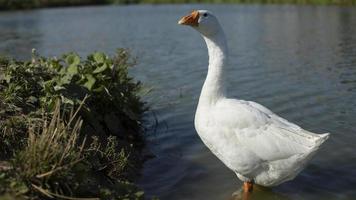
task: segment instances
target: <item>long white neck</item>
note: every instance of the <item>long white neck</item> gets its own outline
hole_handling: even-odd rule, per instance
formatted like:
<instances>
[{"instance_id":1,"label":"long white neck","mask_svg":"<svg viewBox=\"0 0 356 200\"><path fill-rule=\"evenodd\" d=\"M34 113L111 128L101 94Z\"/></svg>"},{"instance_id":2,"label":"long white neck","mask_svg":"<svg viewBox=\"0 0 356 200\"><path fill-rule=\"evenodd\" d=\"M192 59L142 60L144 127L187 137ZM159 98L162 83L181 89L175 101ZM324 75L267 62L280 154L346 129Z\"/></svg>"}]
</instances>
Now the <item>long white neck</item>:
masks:
<instances>
[{"instance_id":1,"label":"long white neck","mask_svg":"<svg viewBox=\"0 0 356 200\"><path fill-rule=\"evenodd\" d=\"M208 50L209 58L209 62L208 73L205 81L203 86L199 101L199 104L208 106L216 103L221 98L225 97L224 71L224 66L227 61L228 53L225 35L222 29L215 34L210 36L203 36L207 46Z\"/></svg>"}]
</instances>

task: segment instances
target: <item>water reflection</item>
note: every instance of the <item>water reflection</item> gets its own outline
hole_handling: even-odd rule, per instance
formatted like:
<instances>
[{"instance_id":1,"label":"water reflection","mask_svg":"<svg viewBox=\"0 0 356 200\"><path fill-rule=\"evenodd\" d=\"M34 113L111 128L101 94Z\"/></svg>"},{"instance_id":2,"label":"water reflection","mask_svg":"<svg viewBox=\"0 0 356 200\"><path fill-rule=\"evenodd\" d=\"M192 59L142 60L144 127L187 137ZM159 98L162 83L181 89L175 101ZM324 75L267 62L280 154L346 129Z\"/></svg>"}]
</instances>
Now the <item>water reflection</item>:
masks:
<instances>
[{"instance_id":1,"label":"water reflection","mask_svg":"<svg viewBox=\"0 0 356 200\"><path fill-rule=\"evenodd\" d=\"M354 192L356 181L354 178L356 174L356 165L344 160L345 161L340 162L332 163L334 164L324 166L310 165L307 169L305 173L303 173L294 180L281 185L275 188L275 191L285 194L289 196L299 196L299 198L306 197L306 196L312 199L321 199L322 197L326 199L339 199L351 197ZM320 191L324 191L321 195ZM300 196L300 194L304 194L304 196Z\"/></svg>"},{"instance_id":2,"label":"water reflection","mask_svg":"<svg viewBox=\"0 0 356 200\"><path fill-rule=\"evenodd\" d=\"M255 186L253 191L247 198L244 194L242 188L241 188L234 192L229 200L280 200L303 199L342 199L351 196L354 192L354 188L356 184L356 180L354 178L356 175L356 165L346 161L326 166L309 165L307 169L293 180L276 187L270 188Z\"/></svg>"},{"instance_id":3,"label":"water reflection","mask_svg":"<svg viewBox=\"0 0 356 200\"><path fill-rule=\"evenodd\" d=\"M354 13L346 12L339 12L340 32L340 41L338 45L339 49L338 55L341 57L337 60L340 60L336 63L336 67L340 70L340 83L347 85L347 91L351 91L356 89L356 37L354 33L356 30L356 17Z\"/></svg>"},{"instance_id":4,"label":"water reflection","mask_svg":"<svg viewBox=\"0 0 356 200\"><path fill-rule=\"evenodd\" d=\"M234 192L230 198L227 200L289 200L291 199L287 196L274 191L272 189L268 188L264 188L259 186L255 186L253 192L249 194L244 193L242 188Z\"/></svg>"}]
</instances>

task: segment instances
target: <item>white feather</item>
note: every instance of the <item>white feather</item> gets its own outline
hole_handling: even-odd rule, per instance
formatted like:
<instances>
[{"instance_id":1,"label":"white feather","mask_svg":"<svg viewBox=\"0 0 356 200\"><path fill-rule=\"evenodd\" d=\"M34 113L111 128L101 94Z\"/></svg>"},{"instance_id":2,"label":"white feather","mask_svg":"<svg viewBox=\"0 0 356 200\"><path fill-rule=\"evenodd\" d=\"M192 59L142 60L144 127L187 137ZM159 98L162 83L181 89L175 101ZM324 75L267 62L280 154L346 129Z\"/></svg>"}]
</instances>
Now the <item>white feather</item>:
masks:
<instances>
[{"instance_id":1,"label":"white feather","mask_svg":"<svg viewBox=\"0 0 356 200\"><path fill-rule=\"evenodd\" d=\"M193 27L202 34L207 46L209 53L209 67L208 74L201 93L195 119L195 126L198 133L202 140L211 151L228 167L235 172L242 181L253 181L258 184L265 186L273 186L292 179L302 170L324 141L328 138L328 134L315 134L305 130L298 126L282 118L263 106L255 102L232 99L227 98L225 93L224 78L224 68L227 58L227 47L224 33L219 24L217 19L208 11L200 10L199 26ZM205 12L210 15L204 15Z\"/></svg>"}]
</instances>

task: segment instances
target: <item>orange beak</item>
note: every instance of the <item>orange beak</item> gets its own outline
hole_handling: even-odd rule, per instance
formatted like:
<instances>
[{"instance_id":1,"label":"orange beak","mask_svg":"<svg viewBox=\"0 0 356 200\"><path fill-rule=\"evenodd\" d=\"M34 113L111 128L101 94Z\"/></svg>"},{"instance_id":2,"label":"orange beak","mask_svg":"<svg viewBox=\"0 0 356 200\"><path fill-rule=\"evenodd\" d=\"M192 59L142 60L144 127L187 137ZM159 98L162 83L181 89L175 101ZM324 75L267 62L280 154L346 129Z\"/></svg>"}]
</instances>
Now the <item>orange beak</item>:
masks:
<instances>
[{"instance_id":1,"label":"orange beak","mask_svg":"<svg viewBox=\"0 0 356 200\"><path fill-rule=\"evenodd\" d=\"M182 17L178 22L178 24L183 25L197 26L200 24L198 23L199 17L199 12L195 10L190 13L192 14Z\"/></svg>"}]
</instances>

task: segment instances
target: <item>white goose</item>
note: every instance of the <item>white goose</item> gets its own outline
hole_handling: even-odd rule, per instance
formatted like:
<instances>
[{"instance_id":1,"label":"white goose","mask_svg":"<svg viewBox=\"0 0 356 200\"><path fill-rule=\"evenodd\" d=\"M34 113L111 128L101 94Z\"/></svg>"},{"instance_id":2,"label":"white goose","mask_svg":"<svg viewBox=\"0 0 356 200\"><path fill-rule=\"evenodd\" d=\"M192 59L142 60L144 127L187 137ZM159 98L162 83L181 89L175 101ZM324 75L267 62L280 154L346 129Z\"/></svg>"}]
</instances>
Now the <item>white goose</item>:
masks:
<instances>
[{"instance_id":1,"label":"white goose","mask_svg":"<svg viewBox=\"0 0 356 200\"><path fill-rule=\"evenodd\" d=\"M252 191L253 183L264 186L274 186L294 178L305 166L319 148L321 144L327 140L329 133L317 134L307 131L296 125L280 117L260 104L253 102L227 98L224 85L224 66L227 61L227 47L224 33L217 19L211 12L204 10L198 10L182 18L178 23L191 26L201 34L205 41L208 49L209 59L208 73L202 89L195 117L195 127L199 135L206 146L229 168L235 172L238 178L244 182L244 192Z\"/></svg>"}]
</instances>

